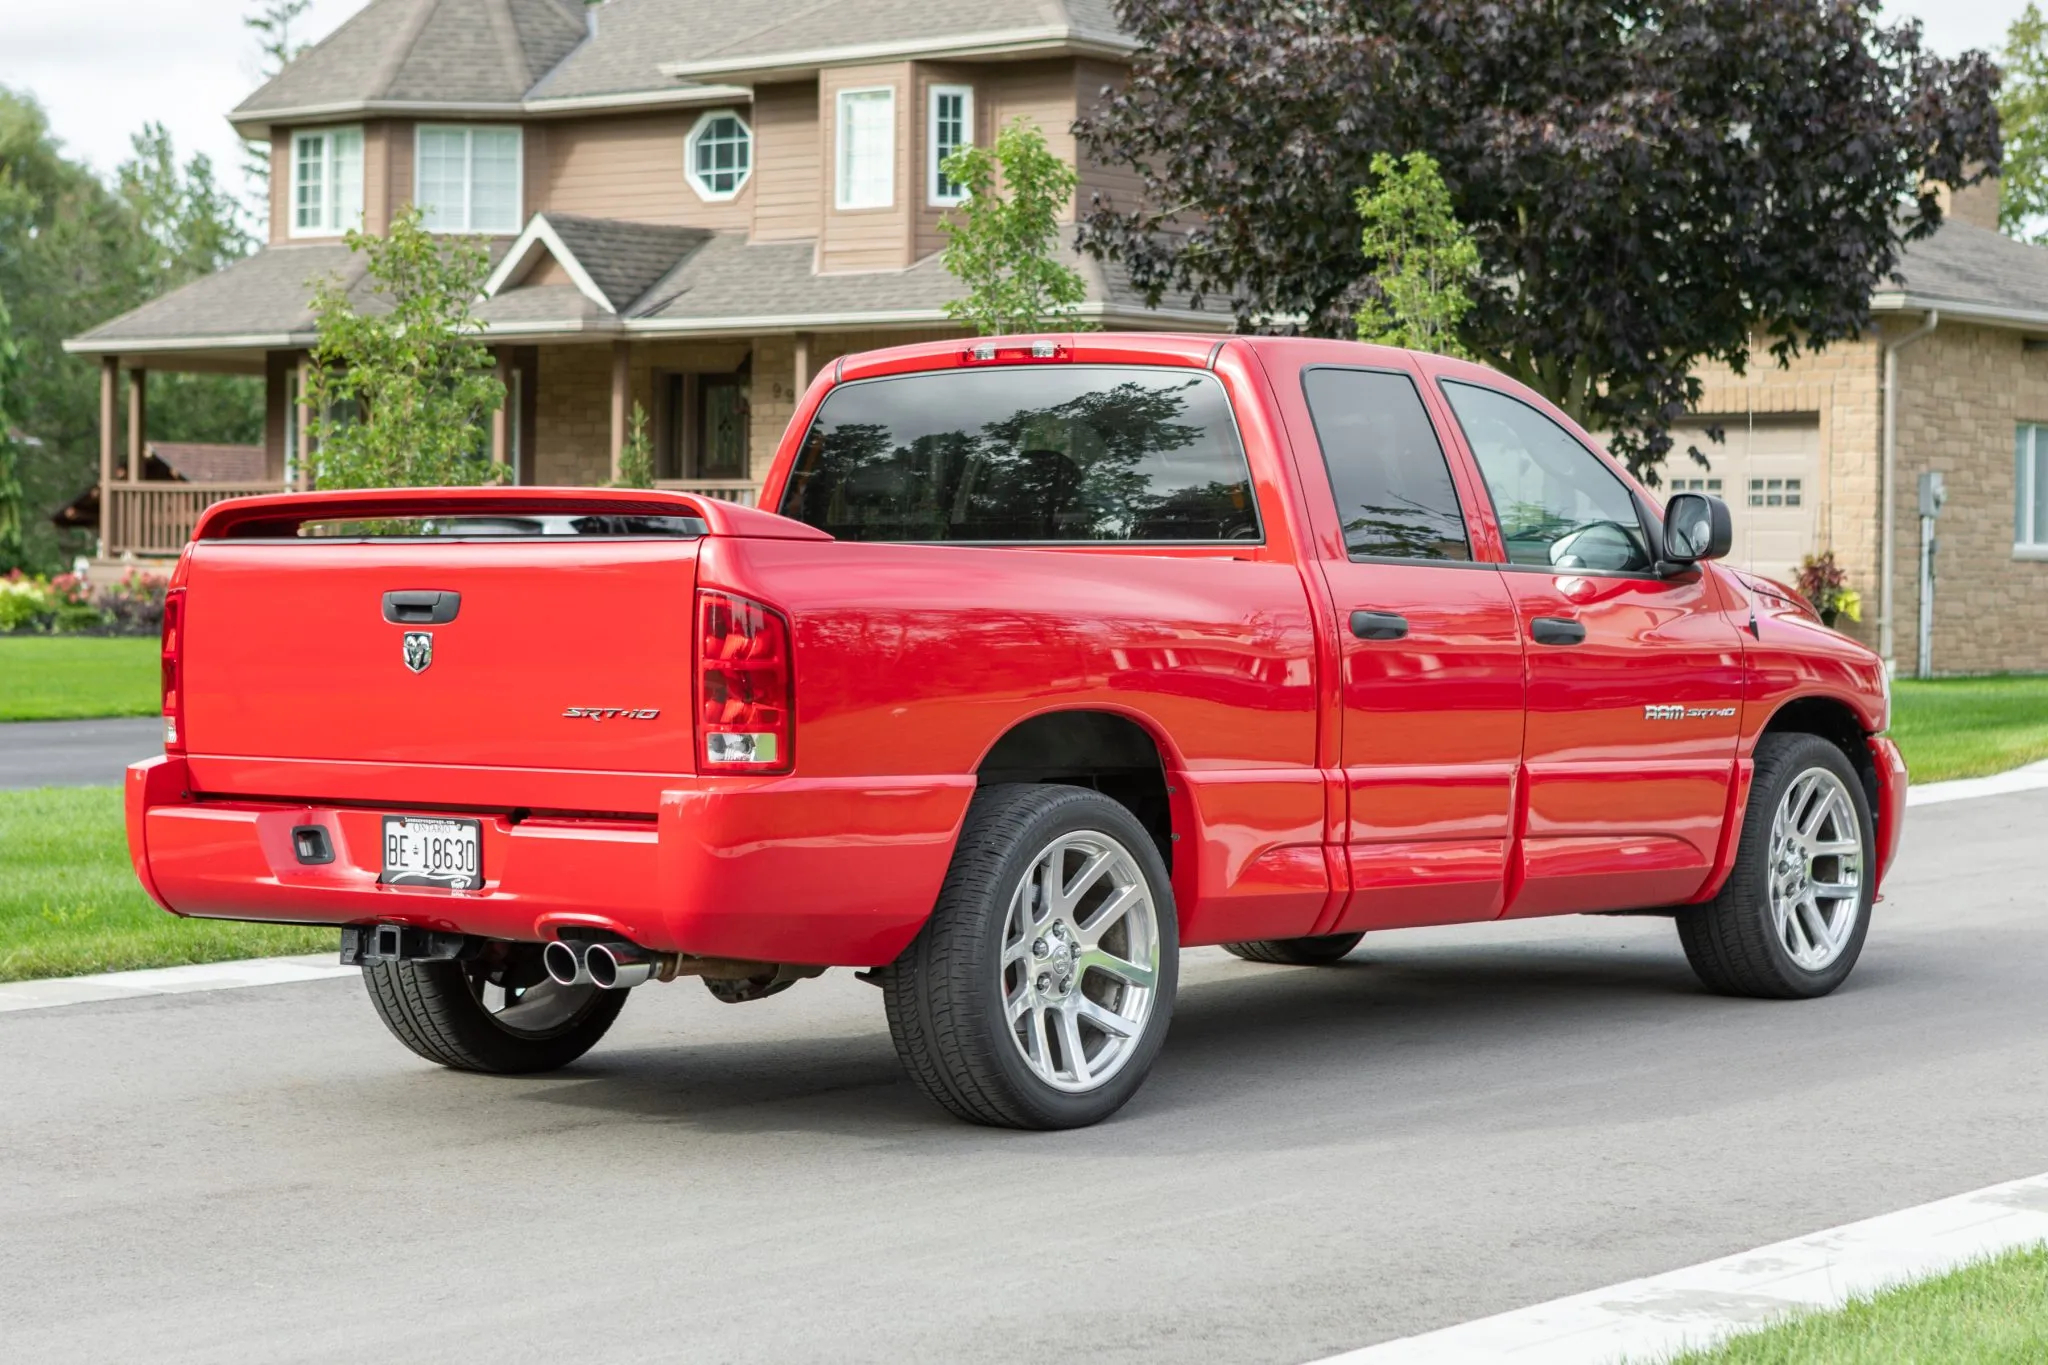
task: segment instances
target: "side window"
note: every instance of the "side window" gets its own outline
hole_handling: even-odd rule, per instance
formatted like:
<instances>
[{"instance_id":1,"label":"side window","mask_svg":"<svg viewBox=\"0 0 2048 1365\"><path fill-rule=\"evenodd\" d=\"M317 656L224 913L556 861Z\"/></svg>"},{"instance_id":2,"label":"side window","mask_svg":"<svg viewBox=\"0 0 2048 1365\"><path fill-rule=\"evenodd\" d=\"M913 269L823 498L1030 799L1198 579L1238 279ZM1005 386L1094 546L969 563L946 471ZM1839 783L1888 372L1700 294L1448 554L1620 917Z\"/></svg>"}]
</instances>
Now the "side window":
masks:
<instances>
[{"instance_id":1,"label":"side window","mask_svg":"<svg viewBox=\"0 0 2048 1365\"><path fill-rule=\"evenodd\" d=\"M1510 562L1556 568L1628 572L1648 570L1651 559L1633 496L1619 478L1596 456L1551 419L1525 403L1487 388L1447 381L1442 386L1478 463L1499 520Z\"/></svg>"},{"instance_id":2,"label":"side window","mask_svg":"<svg viewBox=\"0 0 2048 1365\"><path fill-rule=\"evenodd\" d=\"M1413 381L1401 373L1316 367L1303 373L1304 391L1335 499L1349 556L1452 560L1470 560L1469 540L1445 456Z\"/></svg>"}]
</instances>

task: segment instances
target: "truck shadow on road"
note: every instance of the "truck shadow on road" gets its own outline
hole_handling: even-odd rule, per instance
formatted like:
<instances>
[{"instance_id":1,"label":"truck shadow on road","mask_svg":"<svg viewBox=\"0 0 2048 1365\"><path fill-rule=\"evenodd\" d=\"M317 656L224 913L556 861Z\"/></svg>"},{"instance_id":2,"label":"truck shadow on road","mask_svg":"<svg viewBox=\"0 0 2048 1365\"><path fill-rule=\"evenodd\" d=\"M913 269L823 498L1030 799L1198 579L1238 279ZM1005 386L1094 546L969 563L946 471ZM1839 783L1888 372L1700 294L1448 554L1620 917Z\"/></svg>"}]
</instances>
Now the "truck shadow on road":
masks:
<instances>
[{"instance_id":1,"label":"truck shadow on road","mask_svg":"<svg viewBox=\"0 0 2048 1365\"><path fill-rule=\"evenodd\" d=\"M1867 966L1832 1002L1782 1003L1723 999L1702 990L1678 954L1629 947L1400 949L1375 954L1370 945L1352 960L1326 968L1279 968L1205 961L1185 979L1167 1047L1145 1089L1111 1124L1119 1129L1168 1116L1208 1115L1226 1126L1270 1105L1342 1110L1369 1094L1375 1122L1397 1123L1404 1108L1476 1103L1497 1090L1544 1086L1557 1096L1597 1104L1602 1078L1650 1069L1682 1079L1710 1036L1719 1072L1741 1074L1752 1098L1760 1085L1794 1088L1840 1074L1841 1059L1808 1075L1786 1030L1787 1011L1799 1011L1801 1031L1855 1031L1867 1013L1858 1000L1885 984L1883 967ZM730 1133L806 1130L863 1138L928 1140L935 1129L970 1142L993 1135L953 1121L920 1097L902 1076L877 1008L871 1031L818 1038L734 1039L663 1047L601 1048L532 1096L541 1103L617 1113ZM1711 1088L1686 1096L1680 1086L1672 1102L1711 1102Z\"/></svg>"}]
</instances>

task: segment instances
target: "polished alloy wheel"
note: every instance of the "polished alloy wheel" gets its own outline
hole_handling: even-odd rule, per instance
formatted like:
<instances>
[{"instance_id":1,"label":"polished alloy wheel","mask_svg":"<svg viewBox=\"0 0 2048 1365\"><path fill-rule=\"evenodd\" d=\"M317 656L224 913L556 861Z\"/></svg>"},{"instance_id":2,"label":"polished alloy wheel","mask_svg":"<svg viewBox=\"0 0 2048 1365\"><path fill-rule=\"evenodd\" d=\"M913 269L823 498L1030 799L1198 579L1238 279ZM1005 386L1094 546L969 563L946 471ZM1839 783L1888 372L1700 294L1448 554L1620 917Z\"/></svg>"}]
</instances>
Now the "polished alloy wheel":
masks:
<instances>
[{"instance_id":1,"label":"polished alloy wheel","mask_svg":"<svg viewBox=\"0 0 2048 1365\"><path fill-rule=\"evenodd\" d=\"M1136 859L1117 840L1096 831L1061 835L1035 857L1011 898L1004 925L1000 969L1002 998L1012 1040L1034 1075L1059 1091L1089 1092L1108 1082L1129 1059L1153 1009L1158 978L1160 933L1154 897Z\"/></svg>"},{"instance_id":2,"label":"polished alloy wheel","mask_svg":"<svg viewBox=\"0 0 2048 1365\"><path fill-rule=\"evenodd\" d=\"M1836 961L1851 938L1861 909L1863 849L1856 809L1841 778L1825 768L1811 768L1799 774L1778 804L1772 826L1768 872L1774 932L1794 964L1808 971L1823 971Z\"/></svg>"}]
</instances>

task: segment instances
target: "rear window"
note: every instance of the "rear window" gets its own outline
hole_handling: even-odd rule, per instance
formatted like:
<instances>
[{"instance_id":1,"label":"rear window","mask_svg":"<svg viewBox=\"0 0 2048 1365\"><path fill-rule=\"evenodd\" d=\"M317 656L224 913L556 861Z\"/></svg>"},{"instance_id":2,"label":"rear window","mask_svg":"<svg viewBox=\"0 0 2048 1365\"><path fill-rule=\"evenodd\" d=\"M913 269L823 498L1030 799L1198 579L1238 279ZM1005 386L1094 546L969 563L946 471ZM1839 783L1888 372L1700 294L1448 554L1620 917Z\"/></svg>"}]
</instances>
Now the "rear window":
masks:
<instances>
[{"instance_id":1,"label":"rear window","mask_svg":"<svg viewBox=\"0 0 2048 1365\"><path fill-rule=\"evenodd\" d=\"M1245 455L1221 384L1210 373L1134 367L1061 365L927 373L852 383L829 394L804 440L778 510L843 540L973 543L1090 542L1204 542L1257 540L1260 530Z\"/></svg>"}]
</instances>

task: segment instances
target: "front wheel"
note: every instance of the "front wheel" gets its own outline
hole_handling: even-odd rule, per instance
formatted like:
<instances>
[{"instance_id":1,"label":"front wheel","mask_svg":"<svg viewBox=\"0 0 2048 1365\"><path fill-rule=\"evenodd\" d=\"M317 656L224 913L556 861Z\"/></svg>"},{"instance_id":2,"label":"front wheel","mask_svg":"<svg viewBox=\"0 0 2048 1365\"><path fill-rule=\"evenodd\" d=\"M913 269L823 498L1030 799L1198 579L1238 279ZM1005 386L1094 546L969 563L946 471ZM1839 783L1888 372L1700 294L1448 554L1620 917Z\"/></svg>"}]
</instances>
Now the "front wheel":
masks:
<instances>
[{"instance_id":1,"label":"front wheel","mask_svg":"<svg viewBox=\"0 0 2048 1365\"><path fill-rule=\"evenodd\" d=\"M897 1052L910 1076L931 1098L960 1118L993 1126L1038 1129L1073 1128L1102 1121L1135 1095L1157 1054L1170 1022L1177 982L1178 930L1166 869L1150 835L1127 808L1089 789L1056 785L1000 784L976 794L932 917L883 977L887 1015Z\"/></svg>"},{"instance_id":2,"label":"front wheel","mask_svg":"<svg viewBox=\"0 0 2048 1365\"><path fill-rule=\"evenodd\" d=\"M527 1074L557 1069L579 1058L601 1039L623 1008L628 990L604 990L592 984L564 987L550 979L542 963L542 944L493 941L474 959L417 961L377 960L363 965L364 982L379 1018L399 1041L420 1056L453 1069L496 1074Z\"/></svg>"},{"instance_id":3,"label":"front wheel","mask_svg":"<svg viewBox=\"0 0 2048 1365\"><path fill-rule=\"evenodd\" d=\"M1704 984L1722 994L1779 999L1812 998L1830 993L1851 973L1867 933L1875 887L1870 874L1876 867L1874 825L1863 785L1842 751L1824 739L1805 734L1771 734L1760 741L1735 864L1723 889L1710 903L1677 912L1675 922L1688 960Z\"/></svg>"}]
</instances>

